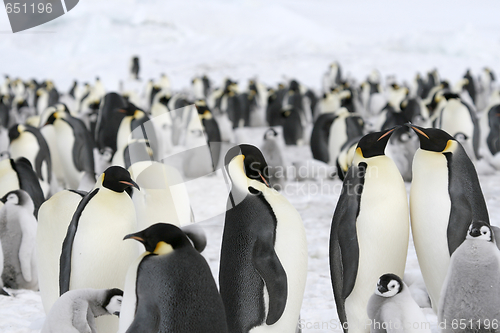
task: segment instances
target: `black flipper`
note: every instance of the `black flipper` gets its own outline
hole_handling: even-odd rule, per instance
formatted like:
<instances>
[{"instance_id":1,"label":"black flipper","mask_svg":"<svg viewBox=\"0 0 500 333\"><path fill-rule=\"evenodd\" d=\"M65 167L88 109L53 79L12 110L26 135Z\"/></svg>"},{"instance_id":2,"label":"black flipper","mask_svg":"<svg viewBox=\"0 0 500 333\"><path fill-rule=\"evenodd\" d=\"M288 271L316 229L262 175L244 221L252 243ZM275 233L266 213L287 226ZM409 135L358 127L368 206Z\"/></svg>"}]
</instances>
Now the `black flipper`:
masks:
<instances>
[{"instance_id":1,"label":"black flipper","mask_svg":"<svg viewBox=\"0 0 500 333\"><path fill-rule=\"evenodd\" d=\"M99 189L95 189L83 198L80 202L76 210L68 227L67 233L63 243L60 259L59 284L60 291L60 295L62 295L69 290L70 284L71 269L71 265L72 249L76 232L77 232L79 220L86 206L93 197L98 193Z\"/></svg>"},{"instance_id":2,"label":"black flipper","mask_svg":"<svg viewBox=\"0 0 500 333\"><path fill-rule=\"evenodd\" d=\"M287 297L287 278L286 273L280 262L274 249L274 240L270 239L274 235L269 234L264 237L257 239L253 249L253 262L254 266L264 281L267 290L269 295L269 307L266 322L267 325L271 325L277 322L283 314L286 305Z\"/></svg>"},{"instance_id":3,"label":"black flipper","mask_svg":"<svg viewBox=\"0 0 500 333\"><path fill-rule=\"evenodd\" d=\"M19 180L20 188L28 193L32 199L35 207L34 215L37 217L39 208L45 200L44 195L39 183L38 178L35 172L32 167L31 163L25 157L20 157L15 161L11 159L11 166L16 172Z\"/></svg>"},{"instance_id":4,"label":"black flipper","mask_svg":"<svg viewBox=\"0 0 500 333\"><path fill-rule=\"evenodd\" d=\"M448 162L448 166L449 176L448 174L449 193L452 204L450 214L447 231L448 245L450 256L465 239L469 226L472 221L483 221L490 225L489 218L486 205L475 168L462 146L458 143L456 151L452 153L445 153Z\"/></svg>"},{"instance_id":5,"label":"black flipper","mask_svg":"<svg viewBox=\"0 0 500 333\"><path fill-rule=\"evenodd\" d=\"M347 321L347 317L345 311L345 300L353 290L357 274L359 257L359 249L356 230L356 220L359 214L361 195L363 190L366 168L366 163L359 163L359 166L352 166L348 171L343 184L343 188L333 216L330 239L330 265L331 277L335 300L337 307L338 316L344 327Z\"/></svg>"},{"instance_id":6,"label":"black flipper","mask_svg":"<svg viewBox=\"0 0 500 333\"><path fill-rule=\"evenodd\" d=\"M46 181L50 183L51 181L52 170L51 161L50 151L47 143L45 139L41 133L38 129L28 125L25 125L26 131L32 133L36 138L38 143L39 149L37 156L36 156L34 169L39 179ZM42 173L42 164L45 162L47 166L47 179L44 179Z\"/></svg>"},{"instance_id":7,"label":"black flipper","mask_svg":"<svg viewBox=\"0 0 500 333\"><path fill-rule=\"evenodd\" d=\"M7 296L11 296L10 294L6 292L3 288L0 288L0 295Z\"/></svg>"},{"instance_id":8,"label":"black flipper","mask_svg":"<svg viewBox=\"0 0 500 333\"><path fill-rule=\"evenodd\" d=\"M480 159L481 157L479 153L480 137L480 126L477 118L475 113L470 106L466 103L462 102L463 105L466 106L469 112L474 127L473 132L473 136L472 140L474 153L476 159Z\"/></svg>"},{"instance_id":9,"label":"black flipper","mask_svg":"<svg viewBox=\"0 0 500 333\"><path fill-rule=\"evenodd\" d=\"M72 127L75 139L72 152L73 162L78 171L83 171L93 176L95 175L94 167L94 163L93 148L95 144L87 128L83 122L79 119L72 117L68 115L64 120Z\"/></svg>"}]
</instances>

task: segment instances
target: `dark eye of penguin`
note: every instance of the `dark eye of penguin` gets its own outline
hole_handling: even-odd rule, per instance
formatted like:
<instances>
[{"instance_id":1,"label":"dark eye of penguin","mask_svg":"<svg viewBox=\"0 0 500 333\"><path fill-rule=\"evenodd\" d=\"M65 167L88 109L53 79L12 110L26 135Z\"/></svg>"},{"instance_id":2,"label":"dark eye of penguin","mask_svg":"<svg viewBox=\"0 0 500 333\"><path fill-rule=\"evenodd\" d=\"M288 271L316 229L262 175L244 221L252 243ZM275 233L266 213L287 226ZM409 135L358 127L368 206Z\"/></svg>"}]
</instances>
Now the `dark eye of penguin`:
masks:
<instances>
[{"instance_id":1,"label":"dark eye of penguin","mask_svg":"<svg viewBox=\"0 0 500 333\"><path fill-rule=\"evenodd\" d=\"M493 243L494 239L492 236L492 232L490 228L487 223L480 221L475 221L471 223L466 239L470 239L483 240L488 241Z\"/></svg>"}]
</instances>

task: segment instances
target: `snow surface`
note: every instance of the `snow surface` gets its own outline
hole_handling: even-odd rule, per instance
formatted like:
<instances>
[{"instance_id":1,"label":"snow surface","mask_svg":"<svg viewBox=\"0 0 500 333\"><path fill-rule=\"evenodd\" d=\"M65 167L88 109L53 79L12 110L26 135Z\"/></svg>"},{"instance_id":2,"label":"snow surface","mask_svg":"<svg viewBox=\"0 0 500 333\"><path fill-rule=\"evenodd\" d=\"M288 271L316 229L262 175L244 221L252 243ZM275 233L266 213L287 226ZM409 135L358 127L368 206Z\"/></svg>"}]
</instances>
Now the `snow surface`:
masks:
<instances>
[{"instance_id":1,"label":"snow surface","mask_svg":"<svg viewBox=\"0 0 500 333\"><path fill-rule=\"evenodd\" d=\"M398 80L410 81L416 73L438 68L441 76L454 82L470 67L475 74L486 65L500 74L500 22L498 18L500 2L494 0L478 2L421 0L417 2L390 0L375 1L279 0L275 1L253 0L240 1L232 0L82 0L73 10L62 17L37 28L15 34L11 33L5 12L0 10L0 61L3 73L15 77L44 79L52 78L59 89L66 90L74 79L92 82L99 75L109 91L117 89L119 80L127 80L129 61L133 54L141 57L141 76L146 79L159 77L160 72L170 77L174 90L186 89L193 75L206 74L219 84L225 76L240 80L256 77L270 86L286 78L295 78L304 84L319 90L323 72L332 61L340 61L345 73L361 81L376 67L384 76L396 75ZM337 318L328 267L328 246L331 220L341 187L340 180L319 179L300 182L289 181L284 194L302 216L307 233L309 258L308 278L301 314L302 322L312 327L304 333L341 332L334 328ZM218 262L227 189L221 171L216 174L187 183L196 218L208 233L208 246L204 253L217 280ZM0 332L39 332L45 316L38 293L24 290L11 291L15 297L0 297ZM500 177L496 174L480 176L492 224L500 227ZM288 147L284 152L289 165L295 161L313 163L309 147ZM406 275L418 275L419 269L414 249L410 243ZM436 332L436 316L427 308L426 314Z\"/></svg>"}]
</instances>

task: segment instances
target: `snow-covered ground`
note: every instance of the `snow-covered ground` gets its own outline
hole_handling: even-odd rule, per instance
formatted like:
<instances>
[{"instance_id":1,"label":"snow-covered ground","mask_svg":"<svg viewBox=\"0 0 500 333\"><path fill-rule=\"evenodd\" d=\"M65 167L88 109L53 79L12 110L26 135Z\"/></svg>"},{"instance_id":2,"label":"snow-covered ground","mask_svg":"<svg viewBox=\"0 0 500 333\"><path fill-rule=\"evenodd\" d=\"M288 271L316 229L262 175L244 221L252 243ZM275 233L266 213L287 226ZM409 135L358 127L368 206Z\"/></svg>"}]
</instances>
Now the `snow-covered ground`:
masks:
<instances>
[{"instance_id":1,"label":"snow-covered ground","mask_svg":"<svg viewBox=\"0 0 500 333\"><path fill-rule=\"evenodd\" d=\"M117 89L119 80L127 80L129 61L133 54L141 57L141 78L156 78L163 72L170 77L174 91L187 88L193 75L206 74L218 83L226 76L243 81L254 76L271 86L285 78L295 78L306 85L319 90L323 72L332 61L339 60L345 72L361 81L375 67L384 75L396 75L398 79L410 81L416 73L437 68L442 76L454 82L469 68L476 73L486 65L500 74L500 22L497 17L500 10L500 2L492 0L479 2L422 0L417 2L390 0L373 1L281 0L274 1L254 0L239 1L233 0L83 0L70 12L57 20L24 32L11 35L5 11L0 10L0 61L3 73L22 78L53 79L58 89L67 90L74 79L85 82L100 76L108 90ZM305 333L339 331L328 266L328 242L332 217L341 187L340 180L309 180L304 182L289 181L284 194L302 216L307 233L309 258L308 278L301 316ZM208 246L204 253L217 280L219 254L227 191L221 171L187 184L196 218L208 233ZM38 292L13 291L14 297L0 297L0 332L39 332L45 317ZM500 226L500 176L495 175L479 175L493 225ZM288 162L312 160L309 147L287 147L285 154ZM406 271L413 274L419 270L415 251L410 245ZM426 317L435 325L436 316L429 310Z\"/></svg>"}]
</instances>

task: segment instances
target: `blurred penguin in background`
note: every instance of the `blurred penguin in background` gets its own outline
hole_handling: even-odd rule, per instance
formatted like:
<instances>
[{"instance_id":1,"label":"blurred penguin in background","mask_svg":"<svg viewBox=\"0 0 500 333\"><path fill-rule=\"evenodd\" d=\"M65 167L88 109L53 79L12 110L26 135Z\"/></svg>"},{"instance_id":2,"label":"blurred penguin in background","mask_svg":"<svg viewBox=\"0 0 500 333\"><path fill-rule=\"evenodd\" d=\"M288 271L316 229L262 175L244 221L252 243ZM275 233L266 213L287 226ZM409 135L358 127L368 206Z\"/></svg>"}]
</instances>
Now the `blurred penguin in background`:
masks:
<instances>
[{"instance_id":1,"label":"blurred penguin in background","mask_svg":"<svg viewBox=\"0 0 500 333\"><path fill-rule=\"evenodd\" d=\"M264 135L264 143L262 147L262 152L268 164L267 173L268 171L269 182L272 187L277 190L281 190L284 186L286 174L285 171L285 166L282 151L282 138L275 129L269 128Z\"/></svg>"},{"instance_id":2,"label":"blurred penguin in background","mask_svg":"<svg viewBox=\"0 0 500 333\"><path fill-rule=\"evenodd\" d=\"M133 80L139 80L139 70L140 72L139 58L138 56L134 56L131 60L130 70L131 76Z\"/></svg>"}]
</instances>

